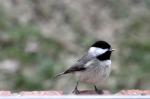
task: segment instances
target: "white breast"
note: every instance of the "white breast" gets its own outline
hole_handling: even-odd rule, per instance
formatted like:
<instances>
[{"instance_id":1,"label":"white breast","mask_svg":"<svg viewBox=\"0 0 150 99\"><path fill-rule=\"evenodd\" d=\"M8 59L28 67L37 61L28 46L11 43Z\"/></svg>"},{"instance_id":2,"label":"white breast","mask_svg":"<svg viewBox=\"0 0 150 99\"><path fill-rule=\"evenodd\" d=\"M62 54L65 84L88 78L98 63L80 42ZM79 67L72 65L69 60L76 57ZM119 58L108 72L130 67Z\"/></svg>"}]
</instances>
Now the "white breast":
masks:
<instances>
[{"instance_id":1,"label":"white breast","mask_svg":"<svg viewBox=\"0 0 150 99\"><path fill-rule=\"evenodd\" d=\"M103 82L109 75L110 74L111 66L111 60L101 61L100 63L100 61L96 59L97 60L90 61L90 63L87 63L88 65L86 70L82 72L77 72L76 74L79 81L87 83L91 83L94 84Z\"/></svg>"}]
</instances>

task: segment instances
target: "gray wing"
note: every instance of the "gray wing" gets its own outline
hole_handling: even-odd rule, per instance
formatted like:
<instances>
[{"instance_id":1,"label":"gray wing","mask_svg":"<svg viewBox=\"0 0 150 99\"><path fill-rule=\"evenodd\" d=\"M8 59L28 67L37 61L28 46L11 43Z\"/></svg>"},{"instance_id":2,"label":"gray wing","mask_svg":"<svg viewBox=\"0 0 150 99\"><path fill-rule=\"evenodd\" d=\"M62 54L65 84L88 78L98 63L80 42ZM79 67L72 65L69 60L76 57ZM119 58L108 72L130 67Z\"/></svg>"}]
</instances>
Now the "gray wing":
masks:
<instances>
[{"instance_id":1,"label":"gray wing","mask_svg":"<svg viewBox=\"0 0 150 99\"><path fill-rule=\"evenodd\" d=\"M84 64L85 64L94 58L93 56L87 53L88 54L86 54L77 61L78 62Z\"/></svg>"},{"instance_id":2,"label":"gray wing","mask_svg":"<svg viewBox=\"0 0 150 99\"><path fill-rule=\"evenodd\" d=\"M78 71L84 71L86 69L85 64L94 58L90 55L88 54L86 54L78 60L77 63L76 63L73 65L68 69L64 72L57 75L55 76L59 76L64 74L71 73Z\"/></svg>"}]
</instances>

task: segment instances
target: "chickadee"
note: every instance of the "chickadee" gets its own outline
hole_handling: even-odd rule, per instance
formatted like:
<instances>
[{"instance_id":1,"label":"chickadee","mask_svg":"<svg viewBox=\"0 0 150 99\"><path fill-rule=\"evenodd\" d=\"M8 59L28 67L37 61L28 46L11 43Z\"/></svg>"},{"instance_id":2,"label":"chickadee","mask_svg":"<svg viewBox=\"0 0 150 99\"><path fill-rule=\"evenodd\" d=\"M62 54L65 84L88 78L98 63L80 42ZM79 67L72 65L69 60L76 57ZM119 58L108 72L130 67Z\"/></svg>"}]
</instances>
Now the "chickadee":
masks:
<instances>
[{"instance_id":1,"label":"chickadee","mask_svg":"<svg viewBox=\"0 0 150 99\"><path fill-rule=\"evenodd\" d=\"M86 83L93 84L95 89L96 93L100 94L104 93L102 92L104 91L97 89L96 84L103 82L109 76L111 69L111 62L110 58L112 51L114 51L108 43L104 41L97 41L89 48L88 52L73 65L68 69L62 73L56 75L56 77L62 75L66 74L71 73L75 74L77 78L77 83L73 92L73 93L78 94L80 93L77 87L79 81L82 82Z\"/></svg>"}]
</instances>

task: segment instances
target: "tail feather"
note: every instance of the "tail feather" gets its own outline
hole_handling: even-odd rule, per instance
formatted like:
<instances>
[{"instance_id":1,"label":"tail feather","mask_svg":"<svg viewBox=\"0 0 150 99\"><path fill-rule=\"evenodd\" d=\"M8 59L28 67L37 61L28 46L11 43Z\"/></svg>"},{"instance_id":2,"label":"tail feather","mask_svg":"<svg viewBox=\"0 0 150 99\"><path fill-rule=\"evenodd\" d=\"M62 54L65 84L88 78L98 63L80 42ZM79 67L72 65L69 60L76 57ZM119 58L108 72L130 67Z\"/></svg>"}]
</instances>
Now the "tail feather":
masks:
<instances>
[{"instance_id":1,"label":"tail feather","mask_svg":"<svg viewBox=\"0 0 150 99\"><path fill-rule=\"evenodd\" d=\"M66 71L58 74L53 78L56 78L65 74L73 72L70 70L66 70Z\"/></svg>"},{"instance_id":2,"label":"tail feather","mask_svg":"<svg viewBox=\"0 0 150 99\"><path fill-rule=\"evenodd\" d=\"M58 74L53 78L56 78L65 74L64 72Z\"/></svg>"}]
</instances>

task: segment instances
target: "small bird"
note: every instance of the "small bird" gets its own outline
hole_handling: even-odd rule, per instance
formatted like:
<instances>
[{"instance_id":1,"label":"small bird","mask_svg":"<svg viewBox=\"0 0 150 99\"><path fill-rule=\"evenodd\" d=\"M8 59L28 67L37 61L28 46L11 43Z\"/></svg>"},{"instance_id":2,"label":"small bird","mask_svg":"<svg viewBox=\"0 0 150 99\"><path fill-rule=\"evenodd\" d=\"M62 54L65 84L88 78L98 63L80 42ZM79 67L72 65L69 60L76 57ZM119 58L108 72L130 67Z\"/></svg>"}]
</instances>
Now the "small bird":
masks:
<instances>
[{"instance_id":1,"label":"small bird","mask_svg":"<svg viewBox=\"0 0 150 99\"><path fill-rule=\"evenodd\" d=\"M73 93L78 94L80 93L77 87L78 86L78 82L82 82L86 83L93 84L95 89L96 93L101 94L103 93L103 91L97 88L96 85L96 84L101 83L108 78L109 75L111 70L111 62L110 58L112 51L114 51L115 50L111 48L110 44L109 44L105 41L97 41L91 46L86 54L82 57L73 65L65 71L57 75L56 76L56 77L59 76L66 74L71 73L76 75L77 81L75 88L73 91Z\"/></svg>"}]
</instances>

